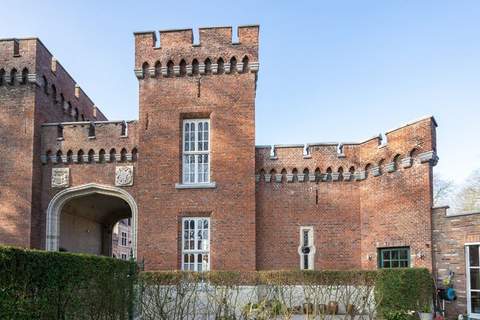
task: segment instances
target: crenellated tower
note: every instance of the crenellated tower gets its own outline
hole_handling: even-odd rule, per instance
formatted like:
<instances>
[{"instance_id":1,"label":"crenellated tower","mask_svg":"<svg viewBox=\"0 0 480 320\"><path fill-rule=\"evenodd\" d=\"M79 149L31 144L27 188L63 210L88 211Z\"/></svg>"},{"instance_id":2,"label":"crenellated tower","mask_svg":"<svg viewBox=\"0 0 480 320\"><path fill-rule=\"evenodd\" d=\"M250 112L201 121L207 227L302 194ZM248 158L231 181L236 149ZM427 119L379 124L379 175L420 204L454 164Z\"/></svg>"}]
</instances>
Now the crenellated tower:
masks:
<instances>
[{"instance_id":1,"label":"crenellated tower","mask_svg":"<svg viewBox=\"0 0 480 320\"><path fill-rule=\"evenodd\" d=\"M43 248L44 236L42 232L45 223L41 215L41 186L42 180L40 154L41 136L41 125L46 122L53 122L106 119L63 67L52 55L38 38L26 38L24 39L0 39L0 144L2 152L0 163L0 243L28 247Z\"/></svg>"},{"instance_id":2,"label":"crenellated tower","mask_svg":"<svg viewBox=\"0 0 480 320\"><path fill-rule=\"evenodd\" d=\"M256 268L255 251L255 98L258 63L259 26L243 26L238 28L238 42L232 42L232 27L199 28L199 44L193 44L193 33L192 29L160 31L159 47L155 31L135 33L135 73L139 81L140 117L139 130L139 148L143 151L139 161L138 183L148 192L141 193L139 201L139 221L138 258L144 260L147 269L177 269L252 270ZM190 240L201 244L191 247ZM186 238L190 233L195 234L194 239Z\"/></svg>"}]
</instances>

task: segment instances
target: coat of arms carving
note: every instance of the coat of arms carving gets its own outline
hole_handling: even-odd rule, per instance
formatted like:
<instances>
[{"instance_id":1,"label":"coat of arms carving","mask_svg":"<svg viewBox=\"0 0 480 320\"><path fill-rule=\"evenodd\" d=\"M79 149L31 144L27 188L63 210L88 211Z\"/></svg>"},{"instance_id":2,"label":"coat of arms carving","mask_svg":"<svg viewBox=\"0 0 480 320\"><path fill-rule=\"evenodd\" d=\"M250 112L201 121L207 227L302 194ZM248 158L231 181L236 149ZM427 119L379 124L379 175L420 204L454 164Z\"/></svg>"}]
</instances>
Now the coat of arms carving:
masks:
<instances>
[{"instance_id":1,"label":"coat of arms carving","mask_svg":"<svg viewBox=\"0 0 480 320\"><path fill-rule=\"evenodd\" d=\"M52 171L52 175L51 184L52 188L64 188L69 187L70 180L69 177L69 168L53 168Z\"/></svg>"},{"instance_id":2,"label":"coat of arms carving","mask_svg":"<svg viewBox=\"0 0 480 320\"><path fill-rule=\"evenodd\" d=\"M132 186L133 184L133 166L118 166L120 167L116 167L115 181L115 185L118 186Z\"/></svg>"}]
</instances>

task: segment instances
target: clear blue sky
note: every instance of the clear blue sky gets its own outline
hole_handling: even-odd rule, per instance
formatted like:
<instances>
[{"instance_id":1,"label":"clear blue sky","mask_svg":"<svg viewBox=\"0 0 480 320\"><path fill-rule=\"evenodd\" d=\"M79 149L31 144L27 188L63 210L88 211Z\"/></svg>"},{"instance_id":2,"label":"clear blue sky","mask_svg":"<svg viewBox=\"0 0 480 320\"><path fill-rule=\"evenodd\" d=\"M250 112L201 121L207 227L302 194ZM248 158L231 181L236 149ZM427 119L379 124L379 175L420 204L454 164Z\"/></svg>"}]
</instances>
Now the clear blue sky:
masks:
<instances>
[{"instance_id":1,"label":"clear blue sky","mask_svg":"<svg viewBox=\"0 0 480 320\"><path fill-rule=\"evenodd\" d=\"M0 37L38 36L110 119L136 119L138 112L137 82L133 72L134 50L132 32L137 31L206 26L254 24L261 24L260 70L256 104L257 144L298 143L324 141L358 141L425 115L434 115L439 123L438 134L439 164L436 169L442 176L460 181L474 169L480 167L479 119L480 115L480 1L421 1L415 0L337 1L75 1L22 0L3 2L0 23Z\"/></svg>"}]
</instances>

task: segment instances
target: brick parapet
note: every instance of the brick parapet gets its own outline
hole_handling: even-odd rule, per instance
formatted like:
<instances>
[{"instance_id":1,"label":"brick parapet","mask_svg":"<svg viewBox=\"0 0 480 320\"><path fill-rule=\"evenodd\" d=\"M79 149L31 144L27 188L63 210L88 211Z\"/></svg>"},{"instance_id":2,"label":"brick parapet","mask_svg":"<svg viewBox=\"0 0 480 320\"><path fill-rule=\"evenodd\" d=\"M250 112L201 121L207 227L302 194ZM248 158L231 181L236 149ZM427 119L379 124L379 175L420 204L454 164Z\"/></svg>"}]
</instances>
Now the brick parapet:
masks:
<instances>
[{"instance_id":1,"label":"brick parapet","mask_svg":"<svg viewBox=\"0 0 480 320\"><path fill-rule=\"evenodd\" d=\"M200 44L193 44L193 29L160 31L160 46L156 46L157 38L154 31L135 33L135 74L140 79L151 78L170 77L212 74L227 74L251 72L257 72L259 68L258 57L258 46L259 26L243 26L238 28L239 42L232 42L232 27L199 28ZM220 58L223 62L223 68L221 67ZM231 63L234 57L235 62Z\"/></svg>"},{"instance_id":2,"label":"brick parapet","mask_svg":"<svg viewBox=\"0 0 480 320\"><path fill-rule=\"evenodd\" d=\"M121 161L128 162L136 161L138 157L138 121L98 121L96 122L82 122L50 123L42 125L42 137L41 158L42 164L54 164L97 163Z\"/></svg>"},{"instance_id":3,"label":"brick parapet","mask_svg":"<svg viewBox=\"0 0 480 320\"><path fill-rule=\"evenodd\" d=\"M414 163L428 163L435 165L437 160L436 149L433 132L436 125L434 117L427 117L386 133L387 143L382 143L381 135L358 143L311 143L303 145L290 145L256 146L256 174L257 182L262 181L266 182L275 181L299 182L334 181L361 181L368 177L376 177L382 174L391 173L398 170L410 168ZM274 179L274 175L284 175L281 179ZM309 180L308 175L315 175Z\"/></svg>"},{"instance_id":4,"label":"brick parapet","mask_svg":"<svg viewBox=\"0 0 480 320\"><path fill-rule=\"evenodd\" d=\"M38 88L37 94L47 96L44 98L39 98L38 102L43 104L44 109L49 113L43 117L47 121L64 120L74 120L74 112L78 109L78 117L93 120L106 120L106 118L85 93L71 76L63 67L38 38L26 38L22 39L0 39L0 75L6 85L12 81L13 70L16 70L16 80L11 84L19 84L26 79L28 83L36 84ZM51 107L45 108L45 105L52 105ZM2 78L2 69L4 74ZM60 109L60 112L54 109Z\"/></svg>"}]
</instances>

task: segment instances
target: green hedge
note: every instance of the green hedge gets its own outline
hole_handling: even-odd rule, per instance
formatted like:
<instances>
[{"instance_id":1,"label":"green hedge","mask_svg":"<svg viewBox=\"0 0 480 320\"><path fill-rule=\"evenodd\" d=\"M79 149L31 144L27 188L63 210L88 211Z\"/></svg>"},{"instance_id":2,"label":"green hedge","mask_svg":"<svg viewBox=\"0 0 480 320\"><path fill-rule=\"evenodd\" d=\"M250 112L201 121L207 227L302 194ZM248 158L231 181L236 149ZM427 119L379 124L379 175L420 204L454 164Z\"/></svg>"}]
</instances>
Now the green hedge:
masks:
<instances>
[{"instance_id":1,"label":"green hedge","mask_svg":"<svg viewBox=\"0 0 480 320\"><path fill-rule=\"evenodd\" d=\"M0 247L0 319L127 319L132 307L131 303L133 294L134 268L132 263L110 258L81 254L77 254L28 250L6 247Z\"/></svg>"},{"instance_id":2,"label":"green hedge","mask_svg":"<svg viewBox=\"0 0 480 320\"><path fill-rule=\"evenodd\" d=\"M434 289L433 277L427 269L413 268L401 268L399 269L382 269L378 271L375 288L377 297L381 297L379 309L383 314L387 314L391 311L395 311L406 312L414 310L418 311L431 306Z\"/></svg>"}]
</instances>

